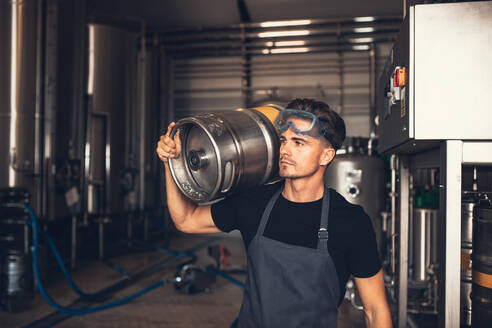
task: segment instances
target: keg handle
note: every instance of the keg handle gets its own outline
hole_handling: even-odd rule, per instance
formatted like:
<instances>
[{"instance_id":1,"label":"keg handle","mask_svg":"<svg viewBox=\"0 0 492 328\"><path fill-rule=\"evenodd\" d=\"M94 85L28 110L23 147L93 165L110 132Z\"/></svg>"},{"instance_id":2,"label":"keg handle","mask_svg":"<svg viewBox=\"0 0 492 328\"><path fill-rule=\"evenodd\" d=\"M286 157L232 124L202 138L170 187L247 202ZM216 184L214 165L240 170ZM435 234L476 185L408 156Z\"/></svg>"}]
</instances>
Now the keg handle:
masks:
<instances>
[{"instance_id":1,"label":"keg handle","mask_svg":"<svg viewBox=\"0 0 492 328\"><path fill-rule=\"evenodd\" d=\"M232 187L234 180L235 171L235 166L233 162L229 161L225 164L224 171L223 187L221 190L222 193L226 193L229 192Z\"/></svg>"},{"instance_id":2,"label":"keg handle","mask_svg":"<svg viewBox=\"0 0 492 328\"><path fill-rule=\"evenodd\" d=\"M176 133L177 133L180 128L178 125L175 125L171 130L169 137L174 140L174 137ZM182 154L178 154L176 158L180 158L178 157ZM171 159L168 159L168 161L169 163Z\"/></svg>"}]
</instances>

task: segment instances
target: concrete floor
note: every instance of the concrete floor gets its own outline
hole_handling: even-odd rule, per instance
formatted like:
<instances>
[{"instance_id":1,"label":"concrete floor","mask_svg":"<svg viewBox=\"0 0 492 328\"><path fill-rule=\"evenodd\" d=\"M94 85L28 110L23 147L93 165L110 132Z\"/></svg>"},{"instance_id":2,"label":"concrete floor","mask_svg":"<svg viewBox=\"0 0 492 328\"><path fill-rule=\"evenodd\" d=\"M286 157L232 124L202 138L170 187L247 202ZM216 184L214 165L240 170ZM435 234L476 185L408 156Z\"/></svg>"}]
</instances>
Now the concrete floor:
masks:
<instances>
[{"instance_id":1,"label":"concrete floor","mask_svg":"<svg viewBox=\"0 0 492 328\"><path fill-rule=\"evenodd\" d=\"M55 326L62 328L79 327L107 328L112 327L164 327L183 328L200 327L204 328L229 327L239 312L243 290L238 286L218 276L212 292L193 295L188 295L177 292L173 286L167 285L158 288L122 306L83 316L72 316ZM84 292L94 292L121 280L122 276L101 262L97 261L76 269L72 274L74 280ZM30 302L28 310L14 314L0 311L0 327L24 327L55 311L44 300L39 293L35 293ZM171 257L160 252L147 252L117 257L113 262L133 274ZM221 239L212 243L224 245L231 252L230 261L232 267L244 269L246 265L246 259L241 238L235 234L229 235L223 234ZM47 286L48 293L61 305L67 306L78 298L72 291L59 273L49 273L59 277ZM113 300L127 296L160 280L175 276L176 263L113 295ZM364 327L362 313L354 309L347 303L343 303L340 309L339 328ZM211 236L181 235L172 239L169 247L176 250L185 250L212 237ZM198 257L197 265L206 265L215 263L207 254L206 247L196 253ZM244 280L244 275L236 275L237 279Z\"/></svg>"}]
</instances>

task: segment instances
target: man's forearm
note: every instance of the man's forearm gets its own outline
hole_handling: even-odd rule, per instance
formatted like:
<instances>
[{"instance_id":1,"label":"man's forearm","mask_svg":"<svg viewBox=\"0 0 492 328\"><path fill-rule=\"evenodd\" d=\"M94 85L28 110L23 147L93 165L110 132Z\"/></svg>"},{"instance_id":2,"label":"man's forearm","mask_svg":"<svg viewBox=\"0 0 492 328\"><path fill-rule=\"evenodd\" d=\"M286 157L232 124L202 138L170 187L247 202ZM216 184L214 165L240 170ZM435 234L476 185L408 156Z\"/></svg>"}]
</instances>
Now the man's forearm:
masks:
<instances>
[{"instance_id":1,"label":"man's forearm","mask_svg":"<svg viewBox=\"0 0 492 328\"><path fill-rule=\"evenodd\" d=\"M169 166L166 162L165 165L166 195L168 208L171 218L175 224L177 228L181 230L186 220L192 215L194 211L198 206L190 200L184 196L175 183L170 170Z\"/></svg>"},{"instance_id":2,"label":"man's forearm","mask_svg":"<svg viewBox=\"0 0 492 328\"><path fill-rule=\"evenodd\" d=\"M373 311L364 311L366 324L367 328L391 328L392 326L391 313L390 315L389 309L385 308L381 308L381 309Z\"/></svg>"}]
</instances>

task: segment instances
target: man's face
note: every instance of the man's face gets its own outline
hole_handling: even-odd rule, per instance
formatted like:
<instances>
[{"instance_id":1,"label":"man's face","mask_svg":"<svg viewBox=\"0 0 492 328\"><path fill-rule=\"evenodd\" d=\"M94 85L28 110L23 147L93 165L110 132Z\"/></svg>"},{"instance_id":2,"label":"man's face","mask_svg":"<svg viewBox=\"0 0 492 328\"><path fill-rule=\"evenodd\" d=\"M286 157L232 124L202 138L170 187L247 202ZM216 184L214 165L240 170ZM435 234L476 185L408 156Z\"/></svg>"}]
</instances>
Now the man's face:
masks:
<instances>
[{"instance_id":1,"label":"man's face","mask_svg":"<svg viewBox=\"0 0 492 328\"><path fill-rule=\"evenodd\" d=\"M279 173L282 178L300 178L310 176L317 172L322 164L324 151L326 149L326 145L321 138L317 138L295 134L290 127L280 135L280 152ZM291 118L290 120L298 128L302 128L309 127L310 122L297 118Z\"/></svg>"}]
</instances>

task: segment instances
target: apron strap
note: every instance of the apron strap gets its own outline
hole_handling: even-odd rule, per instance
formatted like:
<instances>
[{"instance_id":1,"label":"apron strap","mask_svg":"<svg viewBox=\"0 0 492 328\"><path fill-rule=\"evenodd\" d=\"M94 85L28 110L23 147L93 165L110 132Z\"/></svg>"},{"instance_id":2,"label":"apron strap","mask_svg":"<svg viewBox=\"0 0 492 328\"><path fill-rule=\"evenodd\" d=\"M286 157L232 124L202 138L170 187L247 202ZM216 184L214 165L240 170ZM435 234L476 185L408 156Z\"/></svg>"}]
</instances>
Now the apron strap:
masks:
<instances>
[{"instance_id":1,"label":"apron strap","mask_svg":"<svg viewBox=\"0 0 492 328\"><path fill-rule=\"evenodd\" d=\"M330 202L330 190L327 188L325 188L323 197L320 223L320 227L318 233L318 250L327 251L328 229L328 222Z\"/></svg>"},{"instance_id":2,"label":"apron strap","mask_svg":"<svg viewBox=\"0 0 492 328\"><path fill-rule=\"evenodd\" d=\"M263 235L265 228L269 218L271 212L283 188L282 187L277 191L276 191L269 201L263 213L258 230L257 234L261 236Z\"/></svg>"}]
</instances>

